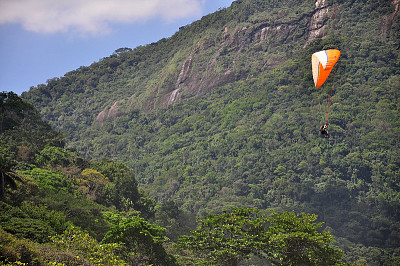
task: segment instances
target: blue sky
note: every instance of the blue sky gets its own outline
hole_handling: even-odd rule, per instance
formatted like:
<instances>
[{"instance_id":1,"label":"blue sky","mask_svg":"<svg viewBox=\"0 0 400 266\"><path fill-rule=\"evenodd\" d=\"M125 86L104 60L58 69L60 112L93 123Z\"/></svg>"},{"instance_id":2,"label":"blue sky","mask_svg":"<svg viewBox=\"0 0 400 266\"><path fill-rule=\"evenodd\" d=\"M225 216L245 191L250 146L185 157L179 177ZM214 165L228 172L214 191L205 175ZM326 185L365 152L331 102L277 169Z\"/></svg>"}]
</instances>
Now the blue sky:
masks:
<instances>
[{"instance_id":1,"label":"blue sky","mask_svg":"<svg viewBox=\"0 0 400 266\"><path fill-rule=\"evenodd\" d=\"M82 66L88 66L102 58L109 56L117 49L123 47L133 48L172 36L180 27L189 24L205 15L231 5L232 0L17 0L0 0L0 91L12 91L18 94L28 90L32 86L44 83L49 79L62 76L66 73Z\"/></svg>"}]
</instances>

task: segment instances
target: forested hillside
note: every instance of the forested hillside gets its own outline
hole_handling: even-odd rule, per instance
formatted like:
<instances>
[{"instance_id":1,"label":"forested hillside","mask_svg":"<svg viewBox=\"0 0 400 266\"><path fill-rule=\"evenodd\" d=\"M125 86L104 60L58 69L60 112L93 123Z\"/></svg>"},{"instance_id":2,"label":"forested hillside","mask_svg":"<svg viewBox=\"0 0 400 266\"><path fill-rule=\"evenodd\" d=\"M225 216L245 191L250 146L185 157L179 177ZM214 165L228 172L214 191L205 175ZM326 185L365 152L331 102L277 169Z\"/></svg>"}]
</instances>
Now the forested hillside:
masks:
<instances>
[{"instance_id":1,"label":"forested hillside","mask_svg":"<svg viewBox=\"0 0 400 266\"><path fill-rule=\"evenodd\" d=\"M334 237L327 231L319 231L323 223L316 222L317 216L313 214L286 212L265 212L252 208L233 208L222 213L209 215L199 221L199 228L190 232L195 226L192 214L183 211L172 201L155 205L154 200L139 190L133 171L123 164L108 159L92 162L79 158L76 152L65 149L62 137L41 120L36 111L31 105L24 102L13 92L1 92L0 97L0 208L0 265L181 265L204 264L237 265L250 262L256 258L262 264L270 263L287 264L299 263L311 265L344 263L343 251L333 246Z\"/></svg>"},{"instance_id":2,"label":"forested hillside","mask_svg":"<svg viewBox=\"0 0 400 266\"><path fill-rule=\"evenodd\" d=\"M188 214L202 216L234 207L252 207L262 210L272 208L276 210L315 213L337 239L349 262L365 262L372 265L390 264L399 256L400 230L399 151L400 28L399 1L379 0L325 1L275 0L242 0L182 28L173 37L133 49L121 48L109 57L33 88L21 96L36 107L44 119L68 138L68 146L87 159L111 158L132 167L140 187L160 204L172 204ZM312 78L310 58L314 52L329 48L340 49L341 57L324 86L315 89ZM319 136L319 127L325 122L327 99L332 90L332 103L329 115L330 141ZM174 223L165 221L164 225L177 233Z\"/></svg>"},{"instance_id":3,"label":"forested hillside","mask_svg":"<svg viewBox=\"0 0 400 266\"><path fill-rule=\"evenodd\" d=\"M133 171L124 164L105 159L97 162L90 162L79 157L76 151L65 149L63 136L54 130L46 123L42 121L34 107L24 102L16 94L1 92L0 97L0 265L121 265L142 263L162 265L175 265L176 259L167 253L162 244L166 241L165 229L148 221L155 216L154 201L139 189ZM121 239L115 240L116 234Z\"/></svg>"}]
</instances>

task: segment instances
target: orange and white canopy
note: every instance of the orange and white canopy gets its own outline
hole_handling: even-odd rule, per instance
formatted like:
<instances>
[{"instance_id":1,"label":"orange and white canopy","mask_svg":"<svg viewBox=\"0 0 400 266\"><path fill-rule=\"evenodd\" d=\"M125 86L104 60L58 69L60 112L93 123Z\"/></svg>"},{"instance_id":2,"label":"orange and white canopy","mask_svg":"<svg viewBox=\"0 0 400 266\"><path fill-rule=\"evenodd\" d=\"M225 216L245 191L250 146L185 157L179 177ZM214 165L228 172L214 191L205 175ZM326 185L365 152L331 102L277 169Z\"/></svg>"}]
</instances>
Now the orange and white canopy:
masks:
<instances>
[{"instance_id":1,"label":"orange and white canopy","mask_svg":"<svg viewBox=\"0 0 400 266\"><path fill-rule=\"evenodd\" d=\"M312 67L313 77L315 85L315 87L320 87L325 82L329 75L333 67L336 63L338 60L340 56L340 51L335 49L328 49L330 50L325 50L317 52L312 55Z\"/></svg>"}]
</instances>

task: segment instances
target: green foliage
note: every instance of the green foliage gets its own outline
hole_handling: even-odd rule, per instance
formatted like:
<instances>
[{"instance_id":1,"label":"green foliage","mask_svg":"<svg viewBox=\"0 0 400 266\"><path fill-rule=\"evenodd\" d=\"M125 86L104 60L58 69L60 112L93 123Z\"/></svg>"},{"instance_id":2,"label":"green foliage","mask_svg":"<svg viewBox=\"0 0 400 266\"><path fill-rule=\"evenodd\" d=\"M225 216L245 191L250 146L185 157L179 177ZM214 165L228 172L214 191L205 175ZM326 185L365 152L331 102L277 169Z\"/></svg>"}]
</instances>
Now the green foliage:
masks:
<instances>
[{"instance_id":1,"label":"green foliage","mask_svg":"<svg viewBox=\"0 0 400 266\"><path fill-rule=\"evenodd\" d=\"M66 228L67 224L65 215L59 212L47 210L45 206L38 206L31 203L25 202L20 206L12 206L2 202L0 202L2 213L0 217L0 226L6 231L16 236L26 238L41 243L49 241L49 236L55 235L56 233L60 233Z\"/></svg>"},{"instance_id":2,"label":"green foliage","mask_svg":"<svg viewBox=\"0 0 400 266\"><path fill-rule=\"evenodd\" d=\"M64 146L64 141L60 133L53 131L49 125L41 119L39 113L32 105L25 102L13 92L0 92L0 132L1 154L1 169L5 165L10 165L11 162L13 167L17 164L17 160L25 163L29 163L33 162L34 154L39 152L47 145L51 145L59 147ZM5 155L5 151L7 151L7 155Z\"/></svg>"},{"instance_id":3,"label":"green foliage","mask_svg":"<svg viewBox=\"0 0 400 266\"><path fill-rule=\"evenodd\" d=\"M192 251L198 256L202 264L237 265L241 261L248 258L251 253L258 254L261 250L265 248L265 223L259 211L254 209L234 209L230 212L226 211L222 214L210 214L201 220L198 228L193 231L191 235L179 237L178 244L181 248L186 248Z\"/></svg>"},{"instance_id":4,"label":"green foliage","mask_svg":"<svg viewBox=\"0 0 400 266\"><path fill-rule=\"evenodd\" d=\"M166 253L163 244L166 240L164 235L165 231L165 228L152 224L149 222L138 216L126 217L118 217L118 214L115 214L109 218L114 224L107 233L102 241L104 243L123 243L125 247L129 250L129 254L126 255L132 263L144 260L145 263L159 265L177 265L174 257Z\"/></svg>"},{"instance_id":5,"label":"green foliage","mask_svg":"<svg viewBox=\"0 0 400 266\"><path fill-rule=\"evenodd\" d=\"M31 241L24 239L19 239L12 235L13 234L8 233L0 227L0 265L27 265L25 264L33 265L41 265L41 261L39 257L39 252L35 245Z\"/></svg>"},{"instance_id":6,"label":"green foliage","mask_svg":"<svg viewBox=\"0 0 400 266\"><path fill-rule=\"evenodd\" d=\"M178 246L189 249L201 258L201 264L238 265L240 261L247 259L253 254L266 259L275 265L338 265L342 262L343 252L331 246L334 238L328 231L318 232L322 223L314 223L317 217L313 215L305 214L297 215L293 213L285 212L281 214L275 213L267 217L255 209L234 208L231 212L226 211L222 214L210 214L201 220L197 229L193 231L191 235L181 237L178 242Z\"/></svg>"},{"instance_id":7,"label":"green foliage","mask_svg":"<svg viewBox=\"0 0 400 266\"><path fill-rule=\"evenodd\" d=\"M100 244L93 238L89 234L74 226L70 225L63 233L63 234L52 237L51 240L55 246L61 249L66 250L74 254L74 262L59 260L55 257L51 259L58 263L64 263L67 265L80 265L86 261L90 262L91 265L126 265L126 261L125 263L118 254L120 253L122 248L120 244L115 243L105 244Z\"/></svg>"},{"instance_id":8,"label":"green foliage","mask_svg":"<svg viewBox=\"0 0 400 266\"><path fill-rule=\"evenodd\" d=\"M95 170L91 169L86 169L81 172L80 176L75 180L78 187L78 191L82 193L86 198L89 198L95 202L104 203L104 205L109 205L109 202L112 202L113 195L109 195L112 193L113 187L107 177Z\"/></svg>"},{"instance_id":9,"label":"green foliage","mask_svg":"<svg viewBox=\"0 0 400 266\"><path fill-rule=\"evenodd\" d=\"M13 165L13 162L9 150L4 142L0 142L0 164L2 173L10 171Z\"/></svg>"},{"instance_id":10,"label":"green foliage","mask_svg":"<svg viewBox=\"0 0 400 266\"><path fill-rule=\"evenodd\" d=\"M45 191L40 196L33 199L40 204L45 204L49 209L61 212L65 214L68 222L80 227L89 232L89 234L98 240L101 240L109 228L108 223L104 220L102 212L108 209L104 206L92 201L92 200L80 197L73 194L59 192Z\"/></svg>"},{"instance_id":11,"label":"green foliage","mask_svg":"<svg viewBox=\"0 0 400 266\"><path fill-rule=\"evenodd\" d=\"M24 119L32 119L38 121L40 120L37 110L30 104L25 102L16 94L12 92L0 92L0 134L8 130L10 130L20 125Z\"/></svg>"},{"instance_id":12,"label":"green foliage","mask_svg":"<svg viewBox=\"0 0 400 266\"><path fill-rule=\"evenodd\" d=\"M71 181L66 178L64 174L57 172L53 170L43 168L39 168L35 167L34 169L19 172L20 174L27 175L33 178L34 178L35 182L41 187L45 189L56 191L72 192L72 185Z\"/></svg>"},{"instance_id":13,"label":"green foliage","mask_svg":"<svg viewBox=\"0 0 400 266\"><path fill-rule=\"evenodd\" d=\"M187 234L196 227L196 218L194 214L190 213L179 208L177 204L174 201L170 200L160 204L157 207L155 215L155 223L161 226L166 228L166 235L172 242L176 242L179 236L182 235Z\"/></svg>"},{"instance_id":14,"label":"green foliage","mask_svg":"<svg viewBox=\"0 0 400 266\"><path fill-rule=\"evenodd\" d=\"M2 197L0 203L0 263L6 265L81 265L127 265L121 258L126 257L133 264L137 261L147 261L165 265L175 265L175 259L167 254L162 245L164 241L164 229L152 224L137 216L129 221L140 223L140 227L125 227L127 246L114 242L99 244L96 239L102 239L110 227L102 213L105 210L111 211L106 206L123 206L131 213L139 213L138 210L151 217L154 201L139 190L133 171L123 164L105 160L100 163L92 164L108 174L110 179L95 169L80 170L89 164L78 157L77 153L60 147L40 144L31 150L28 146L33 147L29 141L15 149L21 143L15 140L16 132L8 129L1 134L0 143L8 143L0 146L1 178ZM22 107L13 104L2 109L5 113L19 112ZM118 221L113 220L111 230L128 218L122 218L116 213ZM47 125L38 119L29 122L33 129L39 124ZM44 127L40 129L46 137L52 129ZM14 127L20 127L22 122L13 118ZM142 230L139 238L135 240L135 229ZM23 102L17 97L13 99L23 106ZM110 230L105 239L113 238ZM75 226L82 226L87 232ZM44 166L52 168L42 168Z\"/></svg>"},{"instance_id":15,"label":"green foliage","mask_svg":"<svg viewBox=\"0 0 400 266\"><path fill-rule=\"evenodd\" d=\"M136 210L141 212L142 217L152 217L154 214L154 203L148 198L138 189L138 185L136 180L136 176L133 170L122 163L104 159L102 161L93 163L91 167L98 170L108 178L112 182L114 186L113 193L114 193L113 202L114 206L119 210L128 211L132 208Z\"/></svg>"},{"instance_id":16,"label":"green foliage","mask_svg":"<svg viewBox=\"0 0 400 266\"><path fill-rule=\"evenodd\" d=\"M331 246L334 239L330 232L325 231L319 232L319 230L322 226L322 223L315 223L317 216L314 214L307 214L303 213L297 216L294 212L285 212L281 214L273 213L273 216L266 218L269 224L267 234L268 244L266 250L266 257L271 261L280 265L337 265L342 264L343 258L343 252Z\"/></svg>"},{"instance_id":17,"label":"green foliage","mask_svg":"<svg viewBox=\"0 0 400 266\"><path fill-rule=\"evenodd\" d=\"M7 155L7 149L1 148L0 149L0 198L1 200L4 196L6 187L10 187L14 189L16 189L17 185L16 180L21 180L21 177L20 177L16 174L10 171L13 166L13 163L11 159Z\"/></svg>"},{"instance_id":18,"label":"green foliage","mask_svg":"<svg viewBox=\"0 0 400 266\"><path fill-rule=\"evenodd\" d=\"M50 146L46 146L36 157L36 164L42 166L48 165L49 166L59 166L66 167L72 165L76 165L78 162L79 158L77 153L72 151L66 150L62 148L58 147Z\"/></svg>"}]
</instances>

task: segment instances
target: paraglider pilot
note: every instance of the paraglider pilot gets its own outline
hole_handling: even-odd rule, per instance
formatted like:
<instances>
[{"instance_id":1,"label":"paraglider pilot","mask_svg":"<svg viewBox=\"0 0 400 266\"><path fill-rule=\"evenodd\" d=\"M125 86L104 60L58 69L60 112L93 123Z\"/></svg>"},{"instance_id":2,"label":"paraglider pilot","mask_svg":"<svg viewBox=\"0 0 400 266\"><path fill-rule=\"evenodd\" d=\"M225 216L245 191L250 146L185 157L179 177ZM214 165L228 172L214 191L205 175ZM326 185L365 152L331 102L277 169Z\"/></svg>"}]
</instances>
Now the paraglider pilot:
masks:
<instances>
[{"instance_id":1,"label":"paraglider pilot","mask_svg":"<svg viewBox=\"0 0 400 266\"><path fill-rule=\"evenodd\" d=\"M325 123L327 124L321 126L319 130L321 133L321 134L325 136L329 139L330 137L330 135L328 131L327 132L328 123Z\"/></svg>"}]
</instances>

